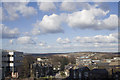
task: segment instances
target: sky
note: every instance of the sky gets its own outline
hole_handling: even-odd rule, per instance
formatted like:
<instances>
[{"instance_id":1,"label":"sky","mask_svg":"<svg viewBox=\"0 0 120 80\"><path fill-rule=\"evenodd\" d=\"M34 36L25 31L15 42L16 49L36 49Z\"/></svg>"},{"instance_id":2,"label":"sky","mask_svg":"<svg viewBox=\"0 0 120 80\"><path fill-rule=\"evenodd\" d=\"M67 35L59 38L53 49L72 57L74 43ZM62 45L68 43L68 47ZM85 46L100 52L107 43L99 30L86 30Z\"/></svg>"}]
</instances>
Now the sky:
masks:
<instances>
[{"instance_id":1,"label":"sky","mask_svg":"<svg viewBox=\"0 0 120 80\"><path fill-rule=\"evenodd\" d=\"M80 52L84 51L105 52L117 52L118 50L118 3L116 2L66 2L62 1L64 2L3 2L0 6L0 12L2 15L0 18L1 23L0 24L0 28L1 32L0 33L2 42L0 42L1 45L2 43L2 49L13 50L15 50L30 53L54 53L59 52L57 53L70 52Z\"/></svg>"}]
</instances>

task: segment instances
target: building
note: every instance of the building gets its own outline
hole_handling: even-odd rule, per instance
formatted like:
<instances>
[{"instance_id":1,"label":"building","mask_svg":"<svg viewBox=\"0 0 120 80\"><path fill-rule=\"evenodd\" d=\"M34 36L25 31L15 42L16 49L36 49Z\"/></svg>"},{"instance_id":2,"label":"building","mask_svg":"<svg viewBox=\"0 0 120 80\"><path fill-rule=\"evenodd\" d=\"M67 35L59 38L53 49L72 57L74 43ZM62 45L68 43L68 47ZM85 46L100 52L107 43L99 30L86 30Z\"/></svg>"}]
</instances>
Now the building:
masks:
<instances>
[{"instance_id":1,"label":"building","mask_svg":"<svg viewBox=\"0 0 120 80\"><path fill-rule=\"evenodd\" d=\"M120 72L118 72L120 71L116 72L112 74L113 76L112 75L113 79L114 80L120 80Z\"/></svg>"},{"instance_id":2,"label":"building","mask_svg":"<svg viewBox=\"0 0 120 80\"><path fill-rule=\"evenodd\" d=\"M69 72L70 72L69 75L69 80L74 80L72 79L77 80L88 80L89 79L89 75L90 69L87 67L80 67L82 68L75 69L71 68Z\"/></svg>"},{"instance_id":3,"label":"building","mask_svg":"<svg viewBox=\"0 0 120 80\"><path fill-rule=\"evenodd\" d=\"M120 60L120 57L115 57L112 59L116 60Z\"/></svg>"},{"instance_id":4,"label":"building","mask_svg":"<svg viewBox=\"0 0 120 80\"><path fill-rule=\"evenodd\" d=\"M92 63L92 59L87 56L83 56L81 57L77 57L76 60L76 65L80 65L79 64L86 66L90 65Z\"/></svg>"},{"instance_id":5,"label":"building","mask_svg":"<svg viewBox=\"0 0 120 80\"><path fill-rule=\"evenodd\" d=\"M18 68L21 64L22 65L23 56L23 52L14 51L10 51L4 50L2 52L2 78L9 77L7 76L11 77L16 78L19 76L17 74L16 76L14 75L19 73L17 71L17 66ZM12 74L13 74L13 75L12 76Z\"/></svg>"},{"instance_id":6,"label":"building","mask_svg":"<svg viewBox=\"0 0 120 80\"><path fill-rule=\"evenodd\" d=\"M99 63L102 61L100 60L92 60L92 63L96 63L94 64Z\"/></svg>"},{"instance_id":7,"label":"building","mask_svg":"<svg viewBox=\"0 0 120 80\"><path fill-rule=\"evenodd\" d=\"M37 58L37 61L33 64L33 68L34 72L33 71L34 74L33 75L37 78L51 76L53 76L53 67L51 63L49 62L48 58L44 57L42 58Z\"/></svg>"},{"instance_id":8,"label":"building","mask_svg":"<svg viewBox=\"0 0 120 80\"><path fill-rule=\"evenodd\" d=\"M47 57L43 57L41 58L37 58L37 61L40 62L48 62L48 58Z\"/></svg>"},{"instance_id":9,"label":"building","mask_svg":"<svg viewBox=\"0 0 120 80\"><path fill-rule=\"evenodd\" d=\"M69 70L75 66L72 64L67 64L69 65L65 65L65 74L68 78L69 74Z\"/></svg>"},{"instance_id":10,"label":"building","mask_svg":"<svg viewBox=\"0 0 120 80\"><path fill-rule=\"evenodd\" d=\"M108 65L111 66L120 66L119 62L117 60L116 62L112 62Z\"/></svg>"},{"instance_id":11,"label":"building","mask_svg":"<svg viewBox=\"0 0 120 80\"><path fill-rule=\"evenodd\" d=\"M108 71L105 69L94 69L90 71L90 80L108 80Z\"/></svg>"}]
</instances>

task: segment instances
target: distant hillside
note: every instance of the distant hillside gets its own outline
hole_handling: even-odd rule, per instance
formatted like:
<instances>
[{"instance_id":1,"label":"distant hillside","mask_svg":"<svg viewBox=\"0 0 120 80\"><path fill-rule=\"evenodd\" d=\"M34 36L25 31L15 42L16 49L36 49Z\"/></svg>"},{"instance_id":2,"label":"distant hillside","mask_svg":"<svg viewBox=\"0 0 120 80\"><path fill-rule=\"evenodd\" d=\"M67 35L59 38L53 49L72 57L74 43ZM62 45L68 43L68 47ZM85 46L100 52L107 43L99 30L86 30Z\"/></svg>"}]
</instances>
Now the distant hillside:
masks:
<instances>
[{"instance_id":1,"label":"distant hillside","mask_svg":"<svg viewBox=\"0 0 120 80\"><path fill-rule=\"evenodd\" d=\"M26 55L30 55L36 57L45 57L55 55L65 55L63 54L70 55L76 55L84 53L85 54L93 53L102 54L120 54L120 53L107 52L71 52L67 53L23 53Z\"/></svg>"},{"instance_id":2,"label":"distant hillside","mask_svg":"<svg viewBox=\"0 0 120 80\"><path fill-rule=\"evenodd\" d=\"M55 55L64 54L69 54L67 53L28 53L24 55L30 55L34 57L43 57Z\"/></svg>"}]
</instances>

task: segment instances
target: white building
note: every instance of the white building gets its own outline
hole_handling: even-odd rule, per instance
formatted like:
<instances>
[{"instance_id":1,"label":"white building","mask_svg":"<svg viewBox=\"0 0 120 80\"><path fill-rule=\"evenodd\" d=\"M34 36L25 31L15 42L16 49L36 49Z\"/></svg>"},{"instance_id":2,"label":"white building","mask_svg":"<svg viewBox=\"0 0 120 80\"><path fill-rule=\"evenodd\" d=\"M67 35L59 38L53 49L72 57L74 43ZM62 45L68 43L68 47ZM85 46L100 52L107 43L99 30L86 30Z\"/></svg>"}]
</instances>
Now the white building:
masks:
<instances>
[{"instance_id":1,"label":"white building","mask_svg":"<svg viewBox=\"0 0 120 80\"><path fill-rule=\"evenodd\" d=\"M92 60L90 58L86 56L81 56L83 57L77 57L76 60L76 65L82 64L83 65L87 66L92 63Z\"/></svg>"},{"instance_id":2,"label":"white building","mask_svg":"<svg viewBox=\"0 0 120 80\"><path fill-rule=\"evenodd\" d=\"M17 71L17 67L21 65L22 65L23 53L24 52L10 51L5 50L3 51L2 52L2 77L7 77L5 76L11 75L12 76L11 72L12 73L16 73Z\"/></svg>"},{"instance_id":3,"label":"white building","mask_svg":"<svg viewBox=\"0 0 120 80\"><path fill-rule=\"evenodd\" d=\"M115 57L112 59L116 60L120 60L120 57Z\"/></svg>"}]
</instances>

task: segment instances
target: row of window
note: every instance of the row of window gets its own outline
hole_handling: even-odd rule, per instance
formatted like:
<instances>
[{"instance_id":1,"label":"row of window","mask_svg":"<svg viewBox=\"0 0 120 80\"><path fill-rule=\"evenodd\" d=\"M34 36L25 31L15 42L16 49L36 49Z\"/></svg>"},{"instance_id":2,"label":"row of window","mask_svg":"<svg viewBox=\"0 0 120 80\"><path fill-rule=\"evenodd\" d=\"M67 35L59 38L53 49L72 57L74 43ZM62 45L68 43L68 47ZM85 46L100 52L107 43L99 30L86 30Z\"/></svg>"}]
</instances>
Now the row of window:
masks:
<instances>
[{"instance_id":1,"label":"row of window","mask_svg":"<svg viewBox=\"0 0 120 80\"><path fill-rule=\"evenodd\" d=\"M2 57L14 57L14 55L2 55Z\"/></svg>"},{"instance_id":2,"label":"row of window","mask_svg":"<svg viewBox=\"0 0 120 80\"><path fill-rule=\"evenodd\" d=\"M4 63L14 63L14 61L1 61Z\"/></svg>"}]
</instances>

